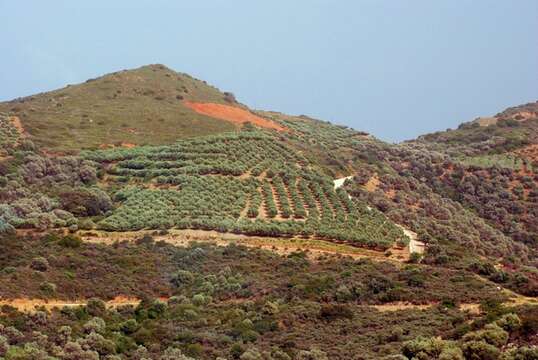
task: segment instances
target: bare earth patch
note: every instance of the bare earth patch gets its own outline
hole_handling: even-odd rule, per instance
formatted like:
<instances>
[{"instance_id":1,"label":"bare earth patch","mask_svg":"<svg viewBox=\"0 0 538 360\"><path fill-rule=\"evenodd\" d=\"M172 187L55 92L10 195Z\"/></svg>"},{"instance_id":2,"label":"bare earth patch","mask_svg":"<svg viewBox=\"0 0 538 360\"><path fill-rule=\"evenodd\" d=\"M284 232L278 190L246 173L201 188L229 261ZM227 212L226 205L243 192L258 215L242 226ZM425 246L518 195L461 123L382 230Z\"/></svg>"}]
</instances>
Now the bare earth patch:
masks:
<instances>
[{"instance_id":1,"label":"bare earth patch","mask_svg":"<svg viewBox=\"0 0 538 360\"><path fill-rule=\"evenodd\" d=\"M480 126L485 127L492 125L497 123L498 119L495 117L480 117L475 120Z\"/></svg>"},{"instance_id":2,"label":"bare earth patch","mask_svg":"<svg viewBox=\"0 0 538 360\"><path fill-rule=\"evenodd\" d=\"M72 307L84 306L87 304L87 300L75 300L71 301L59 300L33 299L19 298L18 299L0 300L0 306L8 305L15 308L19 311L26 312L32 312L36 310L36 308L44 308L49 311L55 308ZM119 296L106 302L106 307L111 308L128 305L136 306L140 303L139 299L122 296Z\"/></svg>"},{"instance_id":3,"label":"bare earth patch","mask_svg":"<svg viewBox=\"0 0 538 360\"><path fill-rule=\"evenodd\" d=\"M252 123L258 126L279 131L284 131L285 128L274 122L256 115L244 109L232 106L213 103L202 103L186 101L185 100L184 105L198 113L204 115L238 124Z\"/></svg>"},{"instance_id":4,"label":"bare earth patch","mask_svg":"<svg viewBox=\"0 0 538 360\"><path fill-rule=\"evenodd\" d=\"M378 176L377 178L377 173L376 175L372 176L364 186L368 192L373 192L377 190L380 183Z\"/></svg>"},{"instance_id":5,"label":"bare earth patch","mask_svg":"<svg viewBox=\"0 0 538 360\"><path fill-rule=\"evenodd\" d=\"M212 243L218 246L227 246L232 243L249 247L267 250L284 256L297 251L304 251L311 260L315 261L324 256L348 256L355 259L364 258L380 261L402 261L398 258L385 256L383 252L317 239L291 238L280 238L254 237L240 234L226 233L220 233L215 231L195 230L178 230L172 229L165 235L154 235L154 231L109 232L101 231L79 231L78 235L85 241L97 243L112 244L119 241L133 241L140 238L146 234L152 235L155 241L163 241L173 245L185 247L194 242L205 242Z\"/></svg>"},{"instance_id":6,"label":"bare earth patch","mask_svg":"<svg viewBox=\"0 0 538 360\"><path fill-rule=\"evenodd\" d=\"M538 144L532 144L519 149L514 151L513 153L524 158L526 158L532 161L538 161Z\"/></svg>"},{"instance_id":7,"label":"bare earth patch","mask_svg":"<svg viewBox=\"0 0 538 360\"><path fill-rule=\"evenodd\" d=\"M440 304L436 302L425 304L415 304L403 302L393 302L379 305L371 305L370 307L376 308L378 311L385 312L395 311L412 310L426 310ZM509 295L514 297L502 303L507 306L532 305L538 305L538 299L519 295L505 289L499 290L505 292ZM480 303L462 303L457 307L462 311L466 311L472 314L481 314Z\"/></svg>"},{"instance_id":8,"label":"bare earth patch","mask_svg":"<svg viewBox=\"0 0 538 360\"><path fill-rule=\"evenodd\" d=\"M22 312L34 312L40 309L44 309L49 311L66 307L72 307L87 306L88 299L71 301L61 300L32 299L22 298L16 299L8 299L0 300L0 307L5 305L10 306ZM436 302L425 304L415 304L404 302L392 302L378 305L358 305L362 307L374 308L378 311L383 312L410 311L415 310L427 310L440 304ZM142 300L132 297L118 296L113 299L105 303L107 308L116 308L122 306L131 306L135 307L139 305ZM538 305L538 299L518 296L503 303L507 306L515 306L529 304ZM458 306L458 309L476 315L481 314L480 303L463 303ZM242 299L229 299L226 303L243 303L252 299L240 298ZM162 296L159 300L166 302L170 299Z\"/></svg>"}]
</instances>

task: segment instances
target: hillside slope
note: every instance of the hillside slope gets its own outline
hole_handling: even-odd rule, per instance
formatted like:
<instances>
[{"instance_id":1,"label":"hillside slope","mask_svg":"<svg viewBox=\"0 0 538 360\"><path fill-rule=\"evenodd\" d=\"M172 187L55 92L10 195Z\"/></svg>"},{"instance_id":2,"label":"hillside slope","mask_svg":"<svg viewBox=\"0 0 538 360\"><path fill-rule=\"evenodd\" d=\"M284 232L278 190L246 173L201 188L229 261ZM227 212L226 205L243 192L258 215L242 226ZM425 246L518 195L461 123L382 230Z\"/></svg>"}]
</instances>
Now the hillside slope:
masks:
<instances>
[{"instance_id":1,"label":"hillside slope","mask_svg":"<svg viewBox=\"0 0 538 360\"><path fill-rule=\"evenodd\" d=\"M429 134L403 144L389 144L361 131L304 116L294 116L271 111L252 111L233 97L187 75L176 73L159 64L118 72L63 89L0 104L0 357L8 359L153 359L326 360L448 358L526 359L538 357L538 310L538 167L531 152L538 143L535 103L512 108L488 120L466 123L454 130ZM409 239L425 251L414 252ZM61 310L53 309L55 304L67 305Z\"/></svg>"},{"instance_id":2,"label":"hillside slope","mask_svg":"<svg viewBox=\"0 0 538 360\"><path fill-rule=\"evenodd\" d=\"M87 148L106 147L121 145L170 144L177 139L218 133L237 129L242 123L235 123L226 118L220 119L198 110L193 105L206 103L215 104L242 114L251 114L246 107L237 103L231 93L224 93L202 81L193 78L186 74L174 72L162 65L149 65L137 69L121 71L88 80L84 83L76 85L69 85L62 89L0 103L0 113L19 119L28 137L37 145L50 151L57 152L76 151Z\"/></svg>"},{"instance_id":3,"label":"hillside slope","mask_svg":"<svg viewBox=\"0 0 538 360\"><path fill-rule=\"evenodd\" d=\"M446 153L454 157L464 158L469 161L473 161L480 165L497 164L499 159L511 160L512 164L517 166L516 157L525 160L530 164L538 164L538 159L535 155L538 142L538 102L508 108L494 117L484 118L478 118L474 121L463 123L456 129L437 132L420 136L413 142L422 144L431 149ZM508 165L510 161L506 161L500 165Z\"/></svg>"}]
</instances>

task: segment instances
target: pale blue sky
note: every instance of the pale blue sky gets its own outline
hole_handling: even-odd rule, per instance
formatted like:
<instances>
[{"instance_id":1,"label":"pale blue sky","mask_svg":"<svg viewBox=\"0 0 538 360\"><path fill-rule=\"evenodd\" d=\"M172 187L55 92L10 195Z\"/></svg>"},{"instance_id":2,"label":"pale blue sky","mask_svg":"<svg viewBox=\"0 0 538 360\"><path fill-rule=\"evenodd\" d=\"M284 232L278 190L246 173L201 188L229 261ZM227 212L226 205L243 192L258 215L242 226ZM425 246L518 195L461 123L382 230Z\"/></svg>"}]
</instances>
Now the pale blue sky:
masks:
<instances>
[{"instance_id":1,"label":"pale blue sky","mask_svg":"<svg viewBox=\"0 0 538 360\"><path fill-rule=\"evenodd\" d=\"M254 108L275 110L293 114L305 114L367 131L385 140L396 141L412 138L420 134L451 127L480 115L491 115L508 106L538 100L538 1L534 0L360 0L246 0L136 1L132 0L50 1L0 0L0 101L53 89L106 73L151 63L162 63L178 71L187 72L224 90L234 92L239 100Z\"/></svg>"}]
</instances>

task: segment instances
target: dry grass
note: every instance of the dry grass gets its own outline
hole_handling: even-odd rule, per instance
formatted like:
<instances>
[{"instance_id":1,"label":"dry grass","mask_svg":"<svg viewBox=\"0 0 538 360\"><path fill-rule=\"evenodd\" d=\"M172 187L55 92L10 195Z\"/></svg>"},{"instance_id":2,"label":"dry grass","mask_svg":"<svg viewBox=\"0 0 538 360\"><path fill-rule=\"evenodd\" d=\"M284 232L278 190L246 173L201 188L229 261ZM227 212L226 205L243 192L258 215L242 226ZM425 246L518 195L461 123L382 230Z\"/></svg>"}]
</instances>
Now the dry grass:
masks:
<instances>
[{"instance_id":1,"label":"dry grass","mask_svg":"<svg viewBox=\"0 0 538 360\"><path fill-rule=\"evenodd\" d=\"M225 95L215 88L208 85L185 74L177 73L161 65L151 65L136 69L114 73L76 85L70 85L61 89L9 102L0 103L0 111L17 117L20 127L24 127L25 133L38 145L51 151L62 152L75 151L86 148L97 148L102 144L114 144L127 143L139 145L173 143L176 139L236 130L236 126L196 112L183 104L183 100L218 103L225 103Z\"/></svg>"},{"instance_id":2,"label":"dry grass","mask_svg":"<svg viewBox=\"0 0 538 360\"><path fill-rule=\"evenodd\" d=\"M192 242L207 242L222 246L226 246L232 243L249 247L262 249L274 252L280 255L286 255L298 251L306 251L308 257L312 260L317 260L321 256L348 256L355 259L364 258L381 261L393 261L400 262L406 260L408 256L399 257L397 249L391 249L392 255L388 258L383 252L317 239L307 239L295 237L288 238L251 237L246 235L200 230L172 230L164 235L154 235L154 231L107 232L103 231L78 231L84 241L109 244L119 241L133 241L140 238L146 234L151 234L156 241L163 241L172 245L186 247Z\"/></svg>"}]
</instances>

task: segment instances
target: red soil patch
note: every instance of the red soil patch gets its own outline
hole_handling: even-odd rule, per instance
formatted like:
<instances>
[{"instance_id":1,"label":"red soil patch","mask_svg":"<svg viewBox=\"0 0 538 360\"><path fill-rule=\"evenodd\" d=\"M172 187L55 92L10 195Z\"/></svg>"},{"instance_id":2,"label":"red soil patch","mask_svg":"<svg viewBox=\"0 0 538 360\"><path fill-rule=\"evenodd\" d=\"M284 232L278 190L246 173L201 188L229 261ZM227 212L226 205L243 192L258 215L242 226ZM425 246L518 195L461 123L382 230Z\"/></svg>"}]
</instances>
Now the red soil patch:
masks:
<instances>
[{"instance_id":1,"label":"red soil patch","mask_svg":"<svg viewBox=\"0 0 538 360\"><path fill-rule=\"evenodd\" d=\"M538 144L532 144L517 150L513 151L513 153L522 157L531 160L531 161L538 160Z\"/></svg>"},{"instance_id":2,"label":"red soil patch","mask_svg":"<svg viewBox=\"0 0 538 360\"><path fill-rule=\"evenodd\" d=\"M257 116L246 110L236 107L227 105L212 103L201 103L186 101L184 101L184 105L198 113L204 115L238 124L243 124L249 122L258 126L279 131L284 131L285 128L274 122Z\"/></svg>"}]
</instances>

